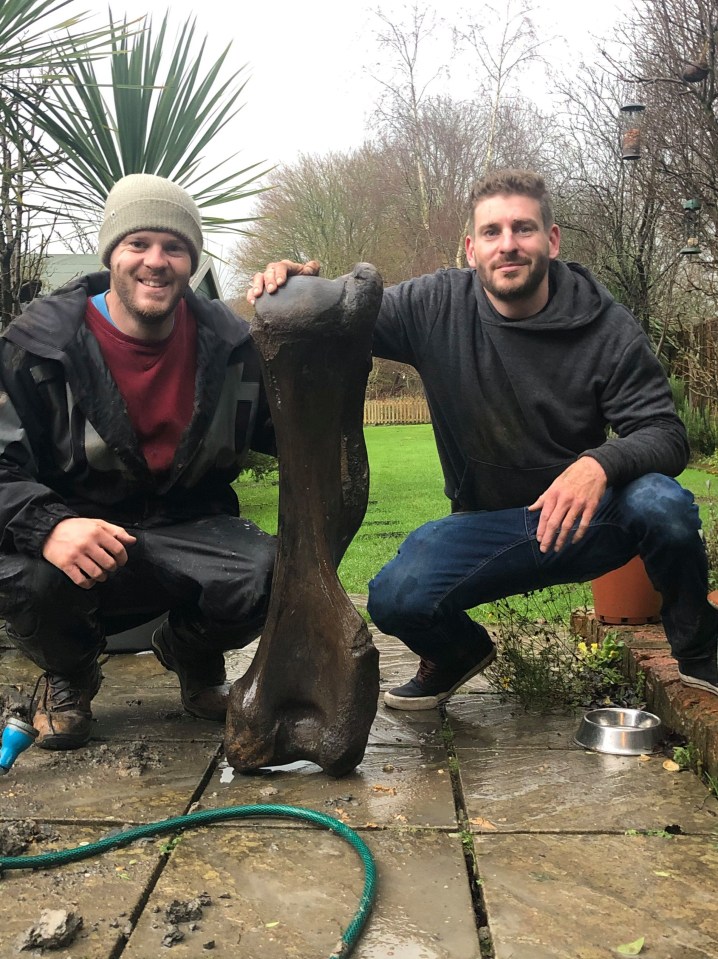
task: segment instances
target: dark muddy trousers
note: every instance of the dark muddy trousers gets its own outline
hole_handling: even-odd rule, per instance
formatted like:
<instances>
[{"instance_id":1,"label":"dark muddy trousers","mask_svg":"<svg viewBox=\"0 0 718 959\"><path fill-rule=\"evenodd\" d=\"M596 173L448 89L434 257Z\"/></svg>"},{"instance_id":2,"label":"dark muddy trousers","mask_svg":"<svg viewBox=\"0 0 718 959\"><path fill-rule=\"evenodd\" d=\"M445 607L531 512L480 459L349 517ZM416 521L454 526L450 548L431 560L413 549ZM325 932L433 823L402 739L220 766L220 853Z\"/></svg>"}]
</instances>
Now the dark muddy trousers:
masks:
<instances>
[{"instance_id":1,"label":"dark muddy trousers","mask_svg":"<svg viewBox=\"0 0 718 959\"><path fill-rule=\"evenodd\" d=\"M138 541L127 549L129 562L103 582L84 590L47 561L14 554L0 554L0 615L5 618L14 643L43 670L70 676L84 672L105 646L105 636L141 625L168 610L170 624L178 641L193 649L223 650L244 647L258 635L266 616L277 541L248 520L227 516L218 516L170 526L148 529L125 527Z\"/></svg>"}]
</instances>

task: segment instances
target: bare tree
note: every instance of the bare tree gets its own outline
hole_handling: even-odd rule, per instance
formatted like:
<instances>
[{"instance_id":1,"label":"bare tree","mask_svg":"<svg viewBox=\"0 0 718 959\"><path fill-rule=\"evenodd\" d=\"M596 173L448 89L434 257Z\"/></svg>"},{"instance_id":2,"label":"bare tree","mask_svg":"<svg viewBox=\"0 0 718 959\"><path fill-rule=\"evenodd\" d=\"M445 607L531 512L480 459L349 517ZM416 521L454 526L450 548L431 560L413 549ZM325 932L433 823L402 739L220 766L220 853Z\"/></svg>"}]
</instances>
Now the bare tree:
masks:
<instances>
[{"instance_id":1,"label":"bare tree","mask_svg":"<svg viewBox=\"0 0 718 959\"><path fill-rule=\"evenodd\" d=\"M490 95L491 103L481 172L482 176L495 164L500 112L511 87L526 66L541 60L540 48L548 42L548 38L538 40L531 17L533 8L524 0L504 0L503 6L493 6L486 4L482 7L476 20L461 28L454 29L457 40L467 46L472 51L483 71L477 74L479 92Z\"/></svg>"},{"instance_id":2,"label":"bare tree","mask_svg":"<svg viewBox=\"0 0 718 959\"><path fill-rule=\"evenodd\" d=\"M381 25L375 36L380 48L389 54L387 76L377 73L372 75L384 91L375 110L374 124L384 138L390 141L397 139L405 140L409 143L416 188L416 209L420 226L426 236L427 245L431 245L430 201L428 177L425 162L425 153L420 114L429 87L444 71L443 67L430 71L426 79L422 75L420 60L426 44L435 33L437 26L436 15L429 9L415 3L410 10L408 24L395 23L379 10L374 12Z\"/></svg>"},{"instance_id":3,"label":"bare tree","mask_svg":"<svg viewBox=\"0 0 718 959\"><path fill-rule=\"evenodd\" d=\"M663 176L660 162L650 149L641 161L622 161L617 118L624 93L624 85L599 70L585 67L558 86L565 99L563 148L553 172L559 222L564 230L564 255L584 262L634 314L659 350L665 346L670 316L666 295L677 267L675 244L666 240L673 223L659 188Z\"/></svg>"},{"instance_id":4,"label":"bare tree","mask_svg":"<svg viewBox=\"0 0 718 959\"><path fill-rule=\"evenodd\" d=\"M686 380L689 398L718 407L718 365L710 331L718 297L716 274L718 249L718 0L638 0L633 17L620 33L623 43L621 56L606 52L606 63L614 75L626 83L635 98L646 103L646 151L658 167L654 188L665 210L661 241L678 252L688 239L683 234L684 200L700 204L700 221L690 230L702 250L680 265L672 284L670 309L674 319L667 338L674 355L674 366Z\"/></svg>"},{"instance_id":5,"label":"bare tree","mask_svg":"<svg viewBox=\"0 0 718 959\"><path fill-rule=\"evenodd\" d=\"M235 285L238 290L246 286L249 277L269 261L285 258L300 260L319 259L325 276L335 277L344 273L356 261L371 260L379 265L379 249L392 227L386 204L386 169L381 156L372 146L367 146L345 153L330 153L325 156L303 155L294 163L280 168L272 175L271 188L259 198L257 211L259 219L246 238L240 241L231 257ZM392 246L391 240L387 240L386 249Z\"/></svg>"}]
</instances>

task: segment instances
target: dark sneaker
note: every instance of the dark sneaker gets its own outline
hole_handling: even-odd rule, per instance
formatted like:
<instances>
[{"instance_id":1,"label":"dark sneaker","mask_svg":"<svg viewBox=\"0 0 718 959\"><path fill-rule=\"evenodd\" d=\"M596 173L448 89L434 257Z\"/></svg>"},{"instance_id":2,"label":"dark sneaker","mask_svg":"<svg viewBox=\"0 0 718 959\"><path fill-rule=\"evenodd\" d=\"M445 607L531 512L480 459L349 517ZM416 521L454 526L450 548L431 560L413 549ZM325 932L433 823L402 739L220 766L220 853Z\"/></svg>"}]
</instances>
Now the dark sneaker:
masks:
<instances>
[{"instance_id":1,"label":"dark sneaker","mask_svg":"<svg viewBox=\"0 0 718 959\"><path fill-rule=\"evenodd\" d=\"M702 663L691 662L679 667L679 676L685 685L703 690L718 696L718 659L714 657Z\"/></svg>"},{"instance_id":2,"label":"dark sneaker","mask_svg":"<svg viewBox=\"0 0 718 959\"><path fill-rule=\"evenodd\" d=\"M69 750L82 747L89 741L92 723L91 702L99 690L103 677L99 666L96 662L88 676L71 678L46 672L41 678L38 689L44 684L39 703L33 715L33 726L39 732L35 744L41 748L53 750Z\"/></svg>"},{"instance_id":3,"label":"dark sneaker","mask_svg":"<svg viewBox=\"0 0 718 959\"><path fill-rule=\"evenodd\" d=\"M154 632L151 642L152 647L160 663L167 669L177 673L180 685L182 702L186 711L199 718L221 722L225 721L230 685L227 681L223 654L217 651L201 650L188 650L177 641L166 619Z\"/></svg>"},{"instance_id":4,"label":"dark sneaker","mask_svg":"<svg viewBox=\"0 0 718 959\"><path fill-rule=\"evenodd\" d=\"M711 615L704 623L702 619L699 629L699 635L707 635L708 643L713 646L713 652L701 659L679 661L678 666L679 676L685 685L703 690L714 695L718 695L718 637L715 632L718 628L718 616L714 610L718 610L718 591L708 594L709 611Z\"/></svg>"},{"instance_id":5,"label":"dark sneaker","mask_svg":"<svg viewBox=\"0 0 718 959\"><path fill-rule=\"evenodd\" d=\"M463 684L490 665L496 657L496 647L487 635L487 643L470 655L465 655L459 660L438 664L422 658L416 676L402 686L393 688L384 694L384 703L391 708L406 710L420 710L433 708L446 700Z\"/></svg>"}]
</instances>

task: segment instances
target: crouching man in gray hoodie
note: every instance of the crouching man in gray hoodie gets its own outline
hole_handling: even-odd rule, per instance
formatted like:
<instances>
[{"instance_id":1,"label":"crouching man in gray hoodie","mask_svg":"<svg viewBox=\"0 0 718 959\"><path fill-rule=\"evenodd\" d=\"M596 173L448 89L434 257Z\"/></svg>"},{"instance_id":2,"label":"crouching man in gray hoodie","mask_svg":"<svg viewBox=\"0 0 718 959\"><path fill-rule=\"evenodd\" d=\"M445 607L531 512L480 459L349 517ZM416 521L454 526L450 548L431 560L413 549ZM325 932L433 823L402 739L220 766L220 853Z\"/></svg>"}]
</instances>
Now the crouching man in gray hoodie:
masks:
<instances>
[{"instance_id":1,"label":"crouching man in gray hoodie","mask_svg":"<svg viewBox=\"0 0 718 959\"><path fill-rule=\"evenodd\" d=\"M369 612L378 628L399 638L422 658L417 675L384 695L388 707L413 710L434 707L494 660L496 649L485 629L470 619L464 610L513 594L556 584L590 580L641 555L654 586L663 596L662 621L683 682L718 695L718 612L707 601L707 565L697 508L690 493L672 479L686 467L689 451L685 429L676 413L667 379L637 321L583 266L559 261L560 233L543 179L532 171L506 170L492 173L473 187L470 204L473 227L465 242L469 269L446 269L386 288L376 328L374 354L414 366L422 376L452 514L416 529L369 585ZM290 275L316 273L319 265L282 261L255 275L247 299L274 292Z\"/></svg>"}]
</instances>

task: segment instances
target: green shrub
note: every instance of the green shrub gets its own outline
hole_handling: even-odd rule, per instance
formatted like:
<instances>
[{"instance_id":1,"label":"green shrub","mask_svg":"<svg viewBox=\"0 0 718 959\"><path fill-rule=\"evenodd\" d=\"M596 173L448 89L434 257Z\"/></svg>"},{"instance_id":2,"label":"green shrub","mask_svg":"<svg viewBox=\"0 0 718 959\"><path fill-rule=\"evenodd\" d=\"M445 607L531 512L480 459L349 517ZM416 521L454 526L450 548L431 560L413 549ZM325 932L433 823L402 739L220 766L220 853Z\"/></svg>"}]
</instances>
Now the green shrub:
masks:
<instances>
[{"instance_id":1,"label":"green shrub","mask_svg":"<svg viewBox=\"0 0 718 959\"><path fill-rule=\"evenodd\" d=\"M278 483L278 461L275 457L250 450L243 468L240 473L240 478L252 478L256 483L266 479L270 481L275 478ZM277 474L276 478L272 477L273 472Z\"/></svg>"},{"instance_id":2,"label":"green shrub","mask_svg":"<svg viewBox=\"0 0 718 959\"><path fill-rule=\"evenodd\" d=\"M567 618L561 619L550 614L553 601L562 609L567 605L561 595L571 587L554 587L543 591L545 604L547 615L542 621L536 621L532 614L523 617L516 607L517 596L511 605L504 600L494 604L496 611L498 654L494 664L485 672L491 687L504 694L516 697L524 708L537 708L616 705L637 706L643 694L625 678L622 667L625 645L612 634L608 634L601 643L587 643L572 631Z\"/></svg>"},{"instance_id":3,"label":"green shrub","mask_svg":"<svg viewBox=\"0 0 718 959\"><path fill-rule=\"evenodd\" d=\"M686 394L685 385L679 378L671 377L671 386L677 411L683 422L687 431L691 449L695 453L704 456L713 455L718 447L718 418L712 410L697 407L691 404Z\"/></svg>"}]
</instances>

